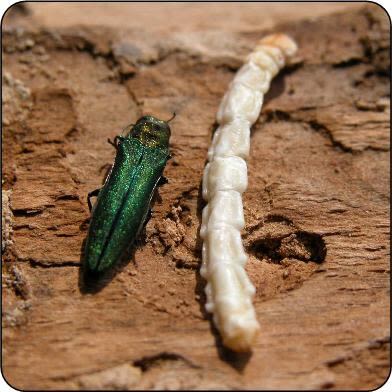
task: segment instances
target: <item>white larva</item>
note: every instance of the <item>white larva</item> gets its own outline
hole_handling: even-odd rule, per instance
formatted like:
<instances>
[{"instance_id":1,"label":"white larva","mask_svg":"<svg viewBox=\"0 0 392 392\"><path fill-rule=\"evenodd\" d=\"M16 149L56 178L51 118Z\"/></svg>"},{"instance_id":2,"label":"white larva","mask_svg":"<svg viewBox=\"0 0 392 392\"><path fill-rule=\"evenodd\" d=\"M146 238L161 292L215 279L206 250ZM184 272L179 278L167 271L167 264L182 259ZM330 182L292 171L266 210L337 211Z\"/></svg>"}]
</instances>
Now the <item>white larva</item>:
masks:
<instances>
[{"instance_id":1,"label":"white larva","mask_svg":"<svg viewBox=\"0 0 392 392\"><path fill-rule=\"evenodd\" d=\"M214 134L211 146L208 152L208 159L212 161L212 156L219 157L237 156L246 160L249 155L250 143L249 145L250 137L250 122L244 119L234 119L236 120L218 127Z\"/></svg>"},{"instance_id":2,"label":"white larva","mask_svg":"<svg viewBox=\"0 0 392 392\"><path fill-rule=\"evenodd\" d=\"M241 231L245 226L241 194L247 189L247 166L245 161L249 155L251 125L255 123L260 113L264 95L268 90L272 79L284 66L287 59L296 53L297 46L291 38L283 34L273 34L260 40L254 51L248 56L245 64L239 69L222 100L217 113L217 121L219 125L214 135L208 154L208 163L204 169L202 189L203 197L208 203L203 210L200 235L203 240L201 274L207 281L205 289L207 300L205 307L208 312L213 313L213 320L221 334L224 346L236 351L246 351L250 350L260 329L252 303L255 290L244 269L247 257L242 244Z\"/></svg>"},{"instance_id":3,"label":"white larva","mask_svg":"<svg viewBox=\"0 0 392 392\"><path fill-rule=\"evenodd\" d=\"M271 79L270 75L265 72L252 62L247 62L237 72L233 81L244 84L253 90L256 89L264 94L268 90L270 85Z\"/></svg>"},{"instance_id":4,"label":"white larva","mask_svg":"<svg viewBox=\"0 0 392 392\"><path fill-rule=\"evenodd\" d=\"M207 232L207 236L205 240L207 244L207 250L206 257L208 261L209 270L207 272L207 277L216 265L220 265L221 263L232 264L237 264L244 265L247 259L247 256L243 248L240 233L237 229L229 226L221 226L223 227L213 228Z\"/></svg>"},{"instance_id":5,"label":"white larva","mask_svg":"<svg viewBox=\"0 0 392 392\"><path fill-rule=\"evenodd\" d=\"M206 165L205 172L203 178L202 191L203 197L207 202L211 199L217 191L228 191L232 190L243 193L247 187L247 168L246 163L242 158L234 156L229 157L215 157L211 162Z\"/></svg>"},{"instance_id":6,"label":"white larva","mask_svg":"<svg viewBox=\"0 0 392 392\"><path fill-rule=\"evenodd\" d=\"M241 194L235 191L218 191L210 203L205 206L202 213L202 224L200 230L200 238L205 239L208 230L224 226L229 226L241 231L245 226L243 210ZM225 214L221 213L225 210Z\"/></svg>"},{"instance_id":7,"label":"white larva","mask_svg":"<svg viewBox=\"0 0 392 392\"><path fill-rule=\"evenodd\" d=\"M217 113L217 120L219 124L224 124L229 123L238 118L242 118L247 120L252 124L256 121L259 115L263 101L263 94L261 91L255 90L239 82L235 82L230 85L223 99Z\"/></svg>"}]
</instances>

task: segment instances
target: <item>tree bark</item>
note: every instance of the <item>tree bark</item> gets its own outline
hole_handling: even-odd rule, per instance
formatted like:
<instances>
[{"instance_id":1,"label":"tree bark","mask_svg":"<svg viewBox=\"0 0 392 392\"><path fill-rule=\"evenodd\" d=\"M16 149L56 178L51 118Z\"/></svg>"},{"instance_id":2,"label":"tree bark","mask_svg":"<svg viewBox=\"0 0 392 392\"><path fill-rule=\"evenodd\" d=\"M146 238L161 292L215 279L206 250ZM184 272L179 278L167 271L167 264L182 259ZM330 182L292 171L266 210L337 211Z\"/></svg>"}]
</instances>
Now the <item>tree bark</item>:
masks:
<instances>
[{"instance_id":1,"label":"tree bark","mask_svg":"<svg viewBox=\"0 0 392 392\"><path fill-rule=\"evenodd\" d=\"M272 29L214 30L156 33L119 26L44 27L34 22L19 30L5 23L3 34L3 374L13 387L25 389L236 389L374 389L384 382L389 372L389 193L390 99L389 59L390 25L385 11L372 3L363 8L275 25ZM254 303L262 331L251 355L238 355L225 350L205 310L204 282L198 273L201 257L199 231L203 204L200 183L218 105L243 58L261 37L272 32L286 32L299 43L298 56L272 83L259 120L252 129L251 154L248 164L249 185L244 197L246 226L242 235L249 257L246 270L257 290ZM100 186L116 151L105 141L121 133L122 128L148 113L167 120L173 112L171 147L173 157L164 171L169 183L160 187L150 219L131 255L96 284L86 284L81 267L83 248L90 216L86 201L86 193ZM32 18L24 13L9 15L10 21Z\"/></svg>"}]
</instances>

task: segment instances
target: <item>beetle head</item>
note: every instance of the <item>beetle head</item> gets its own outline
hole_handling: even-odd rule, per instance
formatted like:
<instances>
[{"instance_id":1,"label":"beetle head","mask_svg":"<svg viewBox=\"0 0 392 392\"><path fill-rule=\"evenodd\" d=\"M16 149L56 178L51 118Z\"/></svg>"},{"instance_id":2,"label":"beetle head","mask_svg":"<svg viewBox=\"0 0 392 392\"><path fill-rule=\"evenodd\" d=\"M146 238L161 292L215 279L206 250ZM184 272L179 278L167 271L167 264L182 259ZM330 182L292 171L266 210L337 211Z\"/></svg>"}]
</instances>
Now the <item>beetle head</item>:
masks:
<instances>
[{"instance_id":1,"label":"beetle head","mask_svg":"<svg viewBox=\"0 0 392 392\"><path fill-rule=\"evenodd\" d=\"M149 115L147 115L140 118L133 127L129 134L129 136L137 139L143 144L149 147L169 148L169 140L171 132L170 128L167 122L156 118Z\"/></svg>"}]
</instances>

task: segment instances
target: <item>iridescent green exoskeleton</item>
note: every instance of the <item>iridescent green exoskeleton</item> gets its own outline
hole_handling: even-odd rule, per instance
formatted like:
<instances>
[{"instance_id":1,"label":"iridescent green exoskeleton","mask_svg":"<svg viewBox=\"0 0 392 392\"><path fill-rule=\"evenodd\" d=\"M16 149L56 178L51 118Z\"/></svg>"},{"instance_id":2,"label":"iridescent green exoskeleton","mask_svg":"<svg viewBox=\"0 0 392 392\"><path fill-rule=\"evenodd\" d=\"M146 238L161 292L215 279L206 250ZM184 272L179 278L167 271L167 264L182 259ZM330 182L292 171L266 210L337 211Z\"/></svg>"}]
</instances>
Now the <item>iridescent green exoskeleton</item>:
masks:
<instances>
[{"instance_id":1,"label":"iridescent green exoskeleton","mask_svg":"<svg viewBox=\"0 0 392 392\"><path fill-rule=\"evenodd\" d=\"M108 141L115 146L117 152L113 166L102 188L89 194L88 202L91 209L90 197L98 194L98 198L93 210L85 248L85 265L90 272L100 272L106 270L118 261L124 252L135 240L143 226L150 208L150 203L167 161L170 157L169 150L170 127L167 122L158 119L152 116L144 116L139 119L126 136L116 136L114 142Z\"/></svg>"}]
</instances>

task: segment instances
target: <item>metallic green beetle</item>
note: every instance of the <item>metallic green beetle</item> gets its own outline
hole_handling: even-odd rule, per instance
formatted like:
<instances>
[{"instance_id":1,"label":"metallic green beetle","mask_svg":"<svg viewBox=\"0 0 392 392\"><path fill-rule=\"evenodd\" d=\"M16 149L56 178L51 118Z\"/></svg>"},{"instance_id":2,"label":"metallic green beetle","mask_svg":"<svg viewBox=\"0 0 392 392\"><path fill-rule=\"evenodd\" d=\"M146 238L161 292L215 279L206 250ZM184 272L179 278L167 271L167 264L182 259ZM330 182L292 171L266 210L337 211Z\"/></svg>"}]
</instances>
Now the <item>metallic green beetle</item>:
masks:
<instances>
[{"instance_id":1,"label":"metallic green beetle","mask_svg":"<svg viewBox=\"0 0 392 392\"><path fill-rule=\"evenodd\" d=\"M152 116L144 116L139 119L126 136L116 136L114 142L108 141L115 146L117 152L113 166L102 188L89 193L88 202L91 211L90 197L99 195L93 210L85 248L85 265L89 271L96 273L106 270L118 261L124 252L135 240L143 226L150 208L150 204L154 191L160 180L167 161L170 157L169 150L170 127L167 122L158 119Z\"/></svg>"}]
</instances>

